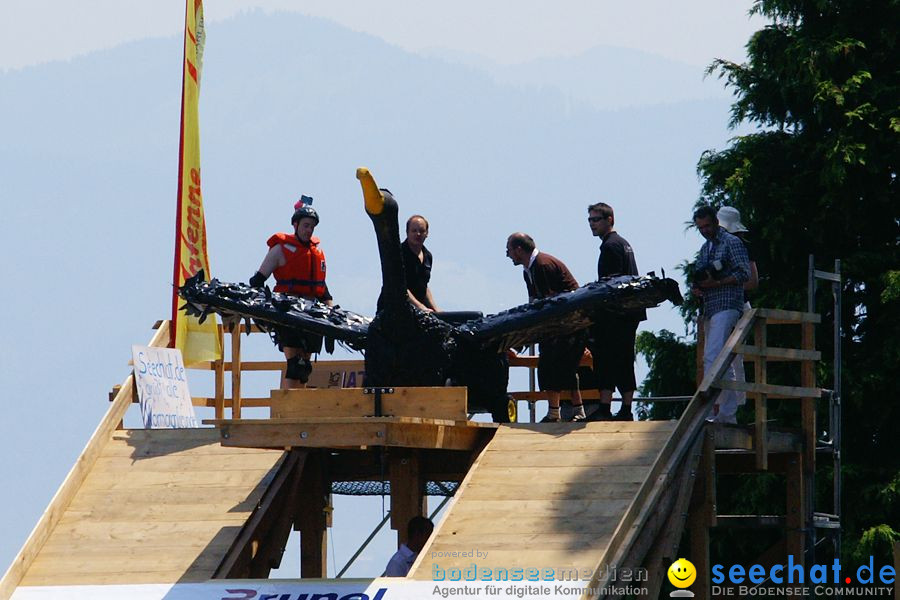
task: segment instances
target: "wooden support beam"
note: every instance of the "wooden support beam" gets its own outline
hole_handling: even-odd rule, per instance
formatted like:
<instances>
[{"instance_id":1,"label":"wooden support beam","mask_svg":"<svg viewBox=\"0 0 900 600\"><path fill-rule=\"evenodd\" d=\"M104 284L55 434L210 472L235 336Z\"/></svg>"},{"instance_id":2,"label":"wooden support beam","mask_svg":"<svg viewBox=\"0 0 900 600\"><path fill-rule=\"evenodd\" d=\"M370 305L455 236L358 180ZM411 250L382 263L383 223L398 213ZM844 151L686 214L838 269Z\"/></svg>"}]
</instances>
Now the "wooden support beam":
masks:
<instances>
[{"instance_id":1,"label":"wooden support beam","mask_svg":"<svg viewBox=\"0 0 900 600\"><path fill-rule=\"evenodd\" d=\"M224 393L225 379L224 356L218 360L212 362L215 373L214 386L214 410L215 418L220 419L225 418L224 407L225 396ZM217 336L219 341L219 345L223 350L224 355L224 328L221 324L217 326Z\"/></svg>"},{"instance_id":2,"label":"wooden support beam","mask_svg":"<svg viewBox=\"0 0 900 600\"><path fill-rule=\"evenodd\" d=\"M704 437L700 437L696 441L680 468L661 504L657 506L655 515L648 520L638 542L633 545L628 558L620 565L628 569L632 565L643 564L648 571L648 594L642 597L649 599L657 599L664 574L676 555L687 516L687 509L696 480L697 470L702 458ZM607 598L616 597L608 594Z\"/></svg>"},{"instance_id":3,"label":"wooden support beam","mask_svg":"<svg viewBox=\"0 0 900 600\"><path fill-rule=\"evenodd\" d=\"M821 322L821 315L815 313L766 308L757 309L758 316L766 318L769 324L777 325L782 324L816 324Z\"/></svg>"},{"instance_id":4,"label":"wooden support beam","mask_svg":"<svg viewBox=\"0 0 900 600\"><path fill-rule=\"evenodd\" d=\"M308 456L300 479L300 491L295 514L295 526L300 533L301 555L300 574L301 578L324 578L327 573L327 529L330 519L331 506L330 497L330 482L325 471L322 451L316 451Z\"/></svg>"},{"instance_id":5,"label":"wooden support beam","mask_svg":"<svg viewBox=\"0 0 900 600\"><path fill-rule=\"evenodd\" d=\"M721 389L734 390L757 394L762 393L771 398L796 398L801 399L818 398L821 394L821 389L813 387L791 386L740 382L728 380L718 380L712 386Z\"/></svg>"},{"instance_id":6,"label":"wooden support beam","mask_svg":"<svg viewBox=\"0 0 900 600\"><path fill-rule=\"evenodd\" d=\"M754 442L752 430L749 426L728 426L718 425L713 427L717 449L724 449L754 451ZM799 432L795 433L782 431L772 431L770 428L767 432L767 443L770 455L777 453L794 452L800 451L803 446L803 441Z\"/></svg>"},{"instance_id":7,"label":"wooden support beam","mask_svg":"<svg viewBox=\"0 0 900 600\"><path fill-rule=\"evenodd\" d=\"M758 342L753 345L740 345L736 347L736 351L744 355L746 360L749 361L757 357L764 358L770 362L784 362L791 361L812 360L816 361L821 360L821 352L814 350L809 350L786 348L761 347Z\"/></svg>"},{"instance_id":8,"label":"wooden support beam","mask_svg":"<svg viewBox=\"0 0 900 600\"><path fill-rule=\"evenodd\" d=\"M259 504L251 515L213 575L213 579L224 578L267 578L271 568L276 568L279 564L273 564L273 558L279 562L287 538L290 532L294 514L293 508L297 498L299 481L307 452L303 450L295 450L286 454L275 476L260 500Z\"/></svg>"},{"instance_id":9,"label":"wooden support beam","mask_svg":"<svg viewBox=\"0 0 900 600\"><path fill-rule=\"evenodd\" d=\"M241 357L241 345L240 326L234 328L231 334L231 355L233 367L231 371L232 375L232 419L241 419Z\"/></svg>"},{"instance_id":10,"label":"wooden support beam","mask_svg":"<svg viewBox=\"0 0 900 600\"><path fill-rule=\"evenodd\" d=\"M787 462L786 477L786 503L785 526L786 550L788 555L793 555L795 564L806 564L805 557L806 542L805 521L805 496L807 492L805 485L803 457L804 453L797 453L790 456Z\"/></svg>"},{"instance_id":11,"label":"wooden support beam","mask_svg":"<svg viewBox=\"0 0 900 600\"><path fill-rule=\"evenodd\" d=\"M399 448L393 448L388 451L388 472L391 488L391 528L397 531L397 547L407 542L407 527L409 520L416 516L427 516L427 498L424 492L424 481L421 475L419 450L415 449Z\"/></svg>"},{"instance_id":12,"label":"wooden support beam","mask_svg":"<svg viewBox=\"0 0 900 600\"><path fill-rule=\"evenodd\" d=\"M704 439L701 459L699 463L688 509L688 527L691 551L689 555L699 575L692 589L699 598L709 598L710 584L709 529L717 524L716 503L716 478L715 435L711 427L707 426L703 434Z\"/></svg>"},{"instance_id":13,"label":"wooden support beam","mask_svg":"<svg viewBox=\"0 0 900 600\"><path fill-rule=\"evenodd\" d=\"M768 470L768 450L767 439L768 435L767 420L767 393L760 392L755 395L755 418L754 441L757 470ZM766 349L767 341L766 319L761 318L756 321L754 337L756 346ZM754 368L755 374L754 381L758 384L767 384L767 365L764 357L755 362Z\"/></svg>"},{"instance_id":14,"label":"wooden support beam","mask_svg":"<svg viewBox=\"0 0 900 600\"><path fill-rule=\"evenodd\" d=\"M277 419L203 420L205 424L215 424L222 434L222 446L233 447L272 448L307 447L316 448L344 448L378 446L388 446L464 450L471 450L483 442L483 438L491 438L498 425L491 423L459 422L402 417L385 417L381 418L341 419Z\"/></svg>"},{"instance_id":15,"label":"wooden support beam","mask_svg":"<svg viewBox=\"0 0 900 600\"><path fill-rule=\"evenodd\" d=\"M375 415L375 394L367 394L360 388L328 388L324 389L305 389L271 390L271 418L296 418L370 417ZM414 417L460 421L467 421L467 387L396 387L392 393L381 395L381 416Z\"/></svg>"}]
</instances>

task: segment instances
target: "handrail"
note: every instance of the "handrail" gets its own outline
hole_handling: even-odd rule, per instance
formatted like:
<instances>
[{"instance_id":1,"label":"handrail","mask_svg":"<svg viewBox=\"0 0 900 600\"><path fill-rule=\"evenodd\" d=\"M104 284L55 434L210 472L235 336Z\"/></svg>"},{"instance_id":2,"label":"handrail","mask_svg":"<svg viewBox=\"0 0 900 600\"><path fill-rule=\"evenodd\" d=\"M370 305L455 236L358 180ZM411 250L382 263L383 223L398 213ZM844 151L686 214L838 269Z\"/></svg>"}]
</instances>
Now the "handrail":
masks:
<instances>
[{"instance_id":1,"label":"handrail","mask_svg":"<svg viewBox=\"0 0 900 600\"><path fill-rule=\"evenodd\" d=\"M751 331L755 331L755 348L760 350L761 360L757 364L756 375L762 379L748 385L757 395L756 432L754 438L758 466L765 463L766 452L765 405L767 397L766 392L774 389L791 392L790 397L808 394L815 398L821 390L809 385L808 376L804 375L803 387L769 386L765 380L765 362L772 359L766 355L766 325L802 325L805 331L821 320L818 314L770 309L749 309L743 313L719 354L703 377L699 386L669 439L658 455L637 494L615 531L606 549L597 562L594 576L586 589L597 594L586 592L583 598L604 598L600 591L608 588L611 569L602 567L620 567L640 535L644 526L654 511L665 490L673 484L673 480L688 452L696 443L704 428L715 399L722 389L743 387L721 379L740 349L747 347L744 343ZM809 365L814 359L811 336L807 334L804 338L803 349L790 359ZM805 439L815 435L813 411L812 417L806 416L802 425ZM811 396L804 396L804 406L808 406ZM785 360L784 355L773 358Z\"/></svg>"}]
</instances>

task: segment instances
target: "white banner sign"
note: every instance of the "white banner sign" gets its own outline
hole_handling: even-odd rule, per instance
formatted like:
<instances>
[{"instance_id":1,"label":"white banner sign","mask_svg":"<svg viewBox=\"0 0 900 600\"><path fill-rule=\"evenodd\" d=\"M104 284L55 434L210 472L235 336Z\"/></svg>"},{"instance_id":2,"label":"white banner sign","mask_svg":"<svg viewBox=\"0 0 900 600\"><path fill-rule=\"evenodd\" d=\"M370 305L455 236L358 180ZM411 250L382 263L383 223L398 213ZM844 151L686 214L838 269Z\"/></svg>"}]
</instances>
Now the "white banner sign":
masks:
<instances>
[{"instance_id":1,"label":"white banner sign","mask_svg":"<svg viewBox=\"0 0 900 600\"><path fill-rule=\"evenodd\" d=\"M201 426L194 412L188 385L186 372L181 352L177 349L132 346L135 379L144 427L150 429L175 428L195 428Z\"/></svg>"},{"instance_id":2,"label":"white banner sign","mask_svg":"<svg viewBox=\"0 0 900 600\"><path fill-rule=\"evenodd\" d=\"M319 580L297 581L236 580L193 584L97 585L47 587L18 587L10 600L449 600L503 600L507 599L524 600L580 600L584 595L595 596L597 590L590 588L588 582L480 582L413 581L402 578L389 578L370 580ZM632 595L648 591L645 583L599 589L605 594Z\"/></svg>"}]
</instances>

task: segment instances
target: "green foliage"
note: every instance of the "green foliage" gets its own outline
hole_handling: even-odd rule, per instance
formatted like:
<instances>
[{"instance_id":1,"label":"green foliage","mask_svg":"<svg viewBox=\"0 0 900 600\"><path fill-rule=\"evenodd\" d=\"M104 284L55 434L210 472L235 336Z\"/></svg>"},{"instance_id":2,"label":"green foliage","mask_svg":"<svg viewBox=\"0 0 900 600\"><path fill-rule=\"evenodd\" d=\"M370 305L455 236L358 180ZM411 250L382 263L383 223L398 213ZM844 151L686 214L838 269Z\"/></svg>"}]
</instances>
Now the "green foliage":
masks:
<instances>
[{"instance_id":1,"label":"green foliage","mask_svg":"<svg viewBox=\"0 0 900 600\"><path fill-rule=\"evenodd\" d=\"M735 93L730 122L757 125L757 131L734 138L727 149L703 153L697 167L703 183L699 204L736 206L750 230L762 283L753 303L758 306L805 309L807 256L816 255L817 268L831 271L834 259L841 259L843 307L843 413L844 549L848 557L880 547L897 532L889 526L900 522L897 476L900 465L896 442L900 437L900 408L896 375L900 370L900 181L900 2L896 0L757 0L752 11L769 19L771 23L750 37L746 64L717 60L709 68ZM824 291L817 296L817 311L824 315L817 344L826 360L832 356L832 298ZM680 373L651 353L648 357L652 387L665 387L669 377L678 380ZM820 367L819 384L830 388L831 361Z\"/></svg>"},{"instance_id":2,"label":"green foliage","mask_svg":"<svg viewBox=\"0 0 900 600\"><path fill-rule=\"evenodd\" d=\"M892 564L893 546L895 542L900 542L900 532L896 531L887 525L879 525L870 528L863 532L860 542L854 554L855 562L864 563L869 556L875 556L875 564Z\"/></svg>"},{"instance_id":3,"label":"green foliage","mask_svg":"<svg viewBox=\"0 0 900 600\"><path fill-rule=\"evenodd\" d=\"M696 388L696 344L678 337L668 330L663 330L656 334L645 331L639 333L636 339L636 351L644 356L651 369L640 387L641 395L645 397L682 396L691 396ZM684 403L657 402L650 405L649 414L651 419L668 419L677 418L684 409Z\"/></svg>"}]
</instances>

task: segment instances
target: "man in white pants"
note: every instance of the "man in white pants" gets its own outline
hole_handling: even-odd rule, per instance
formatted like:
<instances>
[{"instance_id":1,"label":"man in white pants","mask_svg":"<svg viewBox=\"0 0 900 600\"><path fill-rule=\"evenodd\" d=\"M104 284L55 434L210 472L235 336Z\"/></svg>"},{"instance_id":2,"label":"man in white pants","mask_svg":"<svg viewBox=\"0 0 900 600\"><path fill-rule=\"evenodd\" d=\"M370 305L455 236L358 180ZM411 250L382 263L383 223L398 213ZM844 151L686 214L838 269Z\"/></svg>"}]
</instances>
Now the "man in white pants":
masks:
<instances>
[{"instance_id":1,"label":"man in white pants","mask_svg":"<svg viewBox=\"0 0 900 600\"><path fill-rule=\"evenodd\" d=\"M710 206L702 206L696 210L693 216L694 224L706 240L701 248L695 271L696 275L692 290L693 295L702 297L705 323L704 371L708 372L724 346L742 312L744 304L743 284L750 279L750 269L748 256L744 243L720 227L715 209ZM736 423L736 414L738 403L738 393L728 390L721 390L714 406L714 421L722 423ZM736 380L733 364L729 364L724 376L725 380Z\"/></svg>"}]
</instances>

